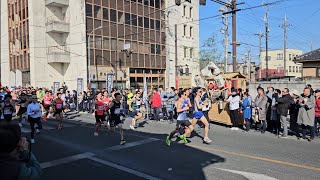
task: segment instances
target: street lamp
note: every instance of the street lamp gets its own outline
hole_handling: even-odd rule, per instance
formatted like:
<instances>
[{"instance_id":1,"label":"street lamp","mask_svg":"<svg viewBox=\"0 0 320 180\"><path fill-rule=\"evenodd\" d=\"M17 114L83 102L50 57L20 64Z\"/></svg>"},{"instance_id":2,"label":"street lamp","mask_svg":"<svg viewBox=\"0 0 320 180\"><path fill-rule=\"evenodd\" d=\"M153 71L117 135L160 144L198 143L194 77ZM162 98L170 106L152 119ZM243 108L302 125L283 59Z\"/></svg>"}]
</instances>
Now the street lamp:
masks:
<instances>
[{"instance_id":1,"label":"street lamp","mask_svg":"<svg viewBox=\"0 0 320 180\"><path fill-rule=\"evenodd\" d=\"M91 46L90 37L93 32L99 29L101 29L104 27L100 26L92 30L89 34L87 38L88 45L87 49L88 47L88 61L87 72L88 84L89 88L91 88L90 85L91 87L91 82L90 73L91 59L89 58L91 58L90 54L91 50L90 51Z\"/></svg>"}]
</instances>

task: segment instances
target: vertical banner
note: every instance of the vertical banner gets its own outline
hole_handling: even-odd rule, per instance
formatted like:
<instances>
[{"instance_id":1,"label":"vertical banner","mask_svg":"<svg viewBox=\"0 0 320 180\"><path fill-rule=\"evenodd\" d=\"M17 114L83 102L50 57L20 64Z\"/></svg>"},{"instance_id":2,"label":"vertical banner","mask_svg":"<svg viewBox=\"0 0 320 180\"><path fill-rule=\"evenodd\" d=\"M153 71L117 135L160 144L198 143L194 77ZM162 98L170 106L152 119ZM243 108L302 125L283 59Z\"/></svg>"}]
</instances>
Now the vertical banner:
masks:
<instances>
[{"instance_id":1,"label":"vertical banner","mask_svg":"<svg viewBox=\"0 0 320 180\"><path fill-rule=\"evenodd\" d=\"M146 78L146 74L144 74L144 78L143 80L144 84L143 95L143 100L145 104L147 117L147 120L149 120L149 105L147 101L148 92L148 88L146 87L148 87Z\"/></svg>"},{"instance_id":2,"label":"vertical banner","mask_svg":"<svg viewBox=\"0 0 320 180\"><path fill-rule=\"evenodd\" d=\"M79 96L80 92L84 91L83 90L83 78L77 78L77 96Z\"/></svg>"},{"instance_id":3,"label":"vertical banner","mask_svg":"<svg viewBox=\"0 0 320 180\"><path fill-rule=\"evenodd\" d=\"M56 93L57 93L57 92L60 87L60 82L54 82L53 88L53 92Z\"/></svg>"},{"instance_id":4,"label":"vertical banner","mask_svg":"<svg viewBox=\"0 0 320 180\"><path fill-rule=\"evenodd\" d=\"M106 88L109 95L111 94L111 91L113 87L113 74L109 73L106 75Z\"/></svg>"}]
</instances>

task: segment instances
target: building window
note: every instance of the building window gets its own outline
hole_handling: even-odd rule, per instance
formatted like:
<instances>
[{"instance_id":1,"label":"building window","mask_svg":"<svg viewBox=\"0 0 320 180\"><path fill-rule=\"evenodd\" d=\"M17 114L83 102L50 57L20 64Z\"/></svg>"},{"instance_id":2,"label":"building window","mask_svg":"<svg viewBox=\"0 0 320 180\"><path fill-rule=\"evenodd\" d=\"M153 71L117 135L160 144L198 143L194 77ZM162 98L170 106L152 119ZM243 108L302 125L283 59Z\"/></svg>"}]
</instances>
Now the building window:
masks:
<instances>
[{"instance_id":1,"label":"building window","mask_svg":"<svg viewBox=\"0 0 320 180\"><path fill-rule=\"evenodd\" d=\"M297 65L296 67L296 71L298 74L299 70L298 72L299 67Z\"/></svg>"},{"instance_id":2,"label":"building window","mask_svg":"<svg viewBox=\"0 0 320 180\"><path fill-rule=\"evenodd\" d=\"M117 22L117 16L116 18L117 15L115 10L111 9L110 10L110 20L113 22Z\"/></svg>"},{"instance_id":3,"label":"building window","mask_svg":"<svg viewBox=\"0 0 320 180\"><path fill-rule=\"evenodd\" d=\"M143 17L139 16L138 19L138 25L139 27L143 27Z\"/></svg>"},{"instance_id":4,"label":"building window","mask_svg":"<svg viewBox=\"0 0 320 180\"><path fill-rule=\"evenodd\" d=\"M86 16L88 16L92 17L92 5L88 4L86 4Z\"/></svg>"},{"instance_id":5,"label":"building window","mask_svg":"<svg viewBox=\"0 0 320 180\"><path fill-rule=\"evenodd\" d=\"M279 53L278 55L277 53L277 60L283 60L283 53Z\"/></svg>"},{"instance_id":6,"label":"building window","mask_svg":"<svg viewBox=\"0 0 320 180\"><path fill-rule=\"evenodd\" d=\"M190 58L193 58L193 48L190 48Z\"/></svg>"},{"instance_id":7,"label":"building window","mask_svg":"<svg viewBox=\"0 0 320 180\"><path fill-rule=\"evenodd\" d=\"M291 67L290 65L289 68L289 72L292 72Z\"/></svg>"},{"instance_id":8,"label":"building window","mask_svg":"<svg viewBox=\"0 0 320 180\"><path fill-rule=\"evenodd\" d=\"M292 71L294 74L295 70L295 66L292 66Z\"/></svg>"},{"instance_id":9,"label":"building window","mask_svg":"<svg viewBox=\"0 0 320 180\"><path fill-rule=\"evenodd\" d=\"M144 28L149 28L149 18L145 17L144 18Z\"/></svg>"},{"instance_id":10,"label":"building window","mask_svg":"<svg viewBox=\"0 0 320 180\"><path fill-rule=\"evenodd\" d=\"M161 46L157 44L156 43L155 49L156 47L156 54L161 54Z\"/></svg>"},{"instance_id":11,"label":"building window","mask_svg":"<svg viewBox=\"0 0 320 180\"><path fill-rule=\"evenodd\" d=\"M144 0L144 5L148 6L148 4L149 0Z\"/></svg>"},{"instance_id":12,"label":"building window","mask_svg":"<svg viewBox=\"0 0 320 180\"><path fill-rule=\"evenodd\" d=\"M186 36L186 31L187 25L184 25L184 36Z\"/></svg>"},{"instance_id":13,"label":"building window","mask_svg":"<svg viewBox=\"0 0 320 180\"><path fill-rule=\"evenodd\" d=\"M184 47L184 58L187 58L187 47Z\"/></svg>"},{"instance_id":14,"label":"building window","mask_svg":"<svg viewBox=\"0 0 320 180\"><path fill-rule=\"evenodd\" d=\"M132 24L133 26L137 26L137 16L133 14L132 15Z\"/></svg>"},{"instance_id":15,"label":"building window","mask_svg":"<svg viewBox=\"0 0 320 180\"><path fill-rule=\"evenodd\" d=\"M190 37L194 36L193 35L193 27L190 27Z\"/></svg>"},{"instance_id":16,"label":"building window","mask_svg":"<svg viewBox=\"0 0 320 180\"><path fill-rule=\"evenodd\" d=\"M152 19L150 19L150 28L153 29L155 28L154 24L154 20Z\"/></svg>"},{"instance_id":17,"label":"building window","mask_svg":"<svg viewBox=\"0 0 320 180\"><path fill-rule=\"evenodd\" d=\"M301 74L302 70L302 67L299 67L299 71Z\"/></svg>"},{"instance_id":18,"label":"building window","mask_svg":"<svg viewBox=\"0 0 320 180\"><path fill-rule=\"evenodd\" d=\"M155 48L155 44L151 44L151 54L155 54L155 50L156 52Z\"/></svg>"},{"instance_id":19,"label":"building window","mask_svg":"<svg viewBox=\"0 0 320 180\"><path fill-rule=\"evenodd\" d=\"M160 30L160 21L158 20L156 20L156 30Z\"/></svg>"},{"instance_id":20,"label":"building window","mask_svg":"<svg viewBox=\"0 0 320 180\"><path fill-rule=\"evenodd\" d=\"M192 18L192 12L193 8L191 7L190 6L189 17Z\"/></svg>"},{"instance_id":21,"label":"building window","mask_svg":"<svg viewBox=\"0 0 320 180\"><path fill-rule=\"evenodd\" d=\"M183 16L186 16L187 6L185 4L183 7Z\"/></svg>"},{"instance_id":22,"label":"building window","mask_svg":"<svg viewBox=\"0 0 320 180\"><path fill-rule=\"evenodd\" d=\"M153 7L154 7L155 3L154 5L154 0L150 0L150 6Z\"/></svg>"},{"instance_id":23,"label":"building window","mask_svg":"<svg viewBox=\"0 0 320 180\"><path fill-rule=\"evenodd\" d=\"M129 13L125 13L125 24L130 25L131 18L130 20L130 14Z\"/></svg>"},{"instance_id":24,"label":"building window","mask_svg":"<svg viewBox=\"0 0 320 180\"><path fill-rule=\"evenodd\" d=\"M292 60L292 54L289 54L289 60Z\"/></svg>"}]
</instances>

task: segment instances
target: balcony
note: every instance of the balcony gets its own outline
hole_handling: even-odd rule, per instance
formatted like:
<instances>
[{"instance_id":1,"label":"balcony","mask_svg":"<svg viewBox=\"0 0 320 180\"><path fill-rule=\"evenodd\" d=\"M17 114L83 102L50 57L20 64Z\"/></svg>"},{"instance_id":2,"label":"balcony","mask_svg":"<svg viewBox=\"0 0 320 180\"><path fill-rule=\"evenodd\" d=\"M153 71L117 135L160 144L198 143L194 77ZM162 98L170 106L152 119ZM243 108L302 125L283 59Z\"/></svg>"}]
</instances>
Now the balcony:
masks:
<instances>
[{"instance_id":1,"label":"balcony","mask_svg":"<svg viewBox=\"0 0 320 180\"><path fill-rule=\"evenodd\" d=\"M49 17L47 20L46 27L46 32L49 33L69 33L70 31L70 25L68 21L64 18L53 17Z\"/></svg>"},{"instance_id":2,"label":"balcony","mask_svg":"<svg viewBox=\"0 0 320 180\"><path fill-rule=\"evenodd\" d=\"M48 54L48 63L70 63L70 52L68 47L64 46L55 46L53 47L48 47L47 56Z\"/></svg>"},{"instance_id":3,"label":"balcony","mask_svg":"<svg viewBox=\"0 0 320 180\"><path fill-rule=\"evenodd\" d=\"M46 7L47 6L62 7L60 8L64 7L69 6L69 0L46 0L45 3Z\"/></svg>"}]
</instances>

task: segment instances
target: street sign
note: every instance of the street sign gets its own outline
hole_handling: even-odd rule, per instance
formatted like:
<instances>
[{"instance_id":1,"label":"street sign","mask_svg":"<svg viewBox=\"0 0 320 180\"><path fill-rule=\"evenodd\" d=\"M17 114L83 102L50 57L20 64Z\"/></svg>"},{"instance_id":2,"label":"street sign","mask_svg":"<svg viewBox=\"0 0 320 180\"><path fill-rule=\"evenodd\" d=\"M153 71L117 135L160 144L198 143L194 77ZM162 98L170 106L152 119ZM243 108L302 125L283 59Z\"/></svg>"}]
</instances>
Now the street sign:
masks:
<instances>
[{"instance_id":1,"label":"street sign","mask_svg":"<svg viewBox=\"0 0 320 180\"><path fill-rule=\"evenodd\" d=\"M130 49L130 44L124 44L124 50Z\"/></svg>"},{"instance_id":2,"label":"street sign","mask_svg":"<svg viewBox=\"0 0 320 180\"><path fill-rule=\"evenodd\" d=\"M60 88L60 82L54 82L53 88L53 92L56 93L57 93L59 88Z\"/></svg>"},{"instance_id":3,"label":"street sign","mask_svg":"<svg viewBox=\"0 0 320 180\"><path fill-rule=\"evenodd\" d=\"M106 75L106 88L109 95L111 94L111 91L113 87L113 74L109 73Z\"/></svg>"},{"instance_id":4,"label":"street sign","mask_svg":"<svg viewBox=\"0 0 320 180\"><path fill-rule=\"evenodd\" d=\"M77 78L77 94L79 97L80 92L84 91L83 90L83 78Z\"/></svg>"}]
</instances>

